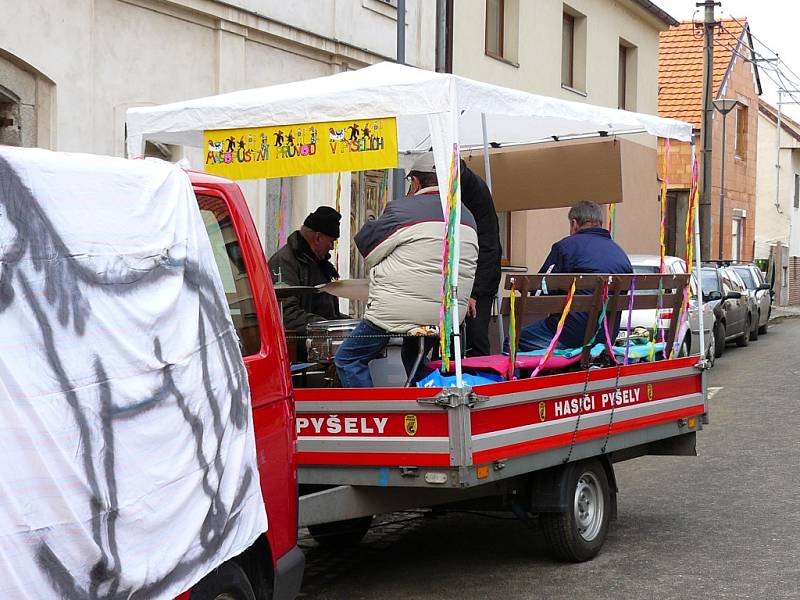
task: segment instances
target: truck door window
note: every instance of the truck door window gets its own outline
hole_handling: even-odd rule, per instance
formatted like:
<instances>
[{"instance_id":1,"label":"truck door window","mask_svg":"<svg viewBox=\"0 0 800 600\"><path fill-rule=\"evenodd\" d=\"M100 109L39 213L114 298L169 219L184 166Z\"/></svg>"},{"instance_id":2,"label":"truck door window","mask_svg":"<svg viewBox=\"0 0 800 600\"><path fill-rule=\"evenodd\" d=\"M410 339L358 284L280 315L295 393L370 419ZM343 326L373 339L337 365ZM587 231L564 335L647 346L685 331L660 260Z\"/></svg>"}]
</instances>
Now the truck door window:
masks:
<instances>
[{"instance_id":1,"label":"truck door window","mask_svg":"<svg viewBox=\"0 0 800 600\"><path fill-rule=\"evenodd\" d=\"M260 333L253 296L240 245L225 203L221 199L209 196L198 196L197 201L211 244L216 264L221 277L232 320L238 334L243 355L258 354L261 346Z\"/></svg>"}]
</instances>

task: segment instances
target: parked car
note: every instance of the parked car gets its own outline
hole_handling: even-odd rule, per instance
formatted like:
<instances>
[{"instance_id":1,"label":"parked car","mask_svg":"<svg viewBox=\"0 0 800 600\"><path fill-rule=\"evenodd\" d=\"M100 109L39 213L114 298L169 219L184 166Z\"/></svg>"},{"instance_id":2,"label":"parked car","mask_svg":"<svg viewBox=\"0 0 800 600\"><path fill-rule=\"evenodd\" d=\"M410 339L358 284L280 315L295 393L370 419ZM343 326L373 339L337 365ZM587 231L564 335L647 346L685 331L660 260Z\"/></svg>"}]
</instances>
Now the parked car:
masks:
<instances>
[{"instance_id":1,"label":"parked car","mask_svg":"<svg viewBox=\"0 0 800 600\"><path fill-rule=\"evenodd\" d=\"M680 347L679 355L685 356L695 352L699 352L699 315L696 291L696 285L693 277L690 281L691 293L689 316L681 329L676 332L676 340ZM704 332L704 339L706 350L706 357L713 363L715 356L715 341L712 334L714 323L713 305L704 304L703 308ZM630 255L629 257L635 274L655 274L660 272L660 257L656 255ZM631 327L645 327L651 330L655 323L657 309L640 309L632 311L631 320ZM671 256L665 256L665 272L673 274L686 273L686 266L683 259ZM668 328L672 315L672 308L660 309L658 316L659 332ZM626 330L628 319L628 311L623 311L621 321L621 332ZM641 290L636 294L658 294L657 290ZM691 331L691 335L687 335L687 331Z\"/></svg>"},{"instance_id":2,"label":"parked car","mask_svg":"<svg viewBox=\"0 0 800 600\"><path fill-rule=\"evenodd\" d=\"M751 340L756 340L759 334L766 334L771 311L772 297L770 284L766 282L765 278L761 270L756 266L752 264L736 264L731 266L742 280L746 288L748 293L753 299L757 308L757 317L754 321L750 337Z\"/></svg>"},{"instance_id":3,"label":"parked car","mask_svg":"<svg viewBox=\"0 0 800 600\"><path fill-rule=\"evenodd\" d=\"M714 309L716 317L714 327L715 348L716 358L722 357L726 342L735 341L739 347L748 346L753 322L757 311L754 301L749 295L741 279L731 267L710 264L702 267L701 278L704 301Z\"/></svg>"}]
</instances>

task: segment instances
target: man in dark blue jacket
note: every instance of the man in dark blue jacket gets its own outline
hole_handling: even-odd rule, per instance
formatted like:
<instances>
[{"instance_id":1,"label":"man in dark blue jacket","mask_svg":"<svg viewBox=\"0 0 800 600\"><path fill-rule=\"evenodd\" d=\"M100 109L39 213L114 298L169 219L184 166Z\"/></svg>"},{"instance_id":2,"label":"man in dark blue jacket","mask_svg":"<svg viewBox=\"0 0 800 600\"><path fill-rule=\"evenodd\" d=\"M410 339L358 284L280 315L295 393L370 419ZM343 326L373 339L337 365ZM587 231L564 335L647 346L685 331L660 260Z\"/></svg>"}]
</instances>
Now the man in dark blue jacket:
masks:
<instances>
[{"instance_id":1,"label":"man in dark blue jacket","mask_svg":"<svg viewBox=\"0 0 800 600\"><path fill-rule=\"evenodd\" d=\"M592 273L631 274L633 270L628 257L624 250L612 240L608 230L603 227L603 211L596 203L589 201L580 201L569 210L570 235L555 243L539 273ZM560 315L553 314L545 319L536 322L522 329L519 338L519 351L528 351L546 348L554 336ZM588 318L587 313L571 313L567 317L557 348L579 348L583 345ZM609 317L610 334L613 342L619 329L620 315ZM605 335L601 330L596 341L602 344L605 340ZM591 294L590 290L576 290L576 294Z\"/></svg>"}]
</instances>

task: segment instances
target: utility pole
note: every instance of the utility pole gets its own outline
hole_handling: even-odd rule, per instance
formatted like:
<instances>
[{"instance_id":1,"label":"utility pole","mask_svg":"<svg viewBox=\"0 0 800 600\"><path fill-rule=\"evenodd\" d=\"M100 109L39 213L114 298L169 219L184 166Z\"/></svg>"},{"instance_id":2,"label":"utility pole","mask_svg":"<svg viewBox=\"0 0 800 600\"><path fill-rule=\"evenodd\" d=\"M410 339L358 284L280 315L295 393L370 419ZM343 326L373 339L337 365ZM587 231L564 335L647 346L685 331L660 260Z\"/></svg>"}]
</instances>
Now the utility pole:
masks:
<instances>
[{"instance_id":1,"label":"utility pole","mask_svg":"<svg viewBox=\"0 0 800 600\"><path fill-rule=\"evenodd\" d=\"M713 0L705 0L695 4L705 9L704 28L704 69L703 92L703 114L701 134L701 179L702 185L699 206L699 216L701 235L701 243L700 254L702 260L709 260L711 253L712 217L711 213L712 197L712 150L713 84L713 29L715 25L715 9L720 3Z\"/></svg>"},{"instance_id":2,"label":"utility pole","mask_svg":"<svg viewBox=\"0 0 800 600\"><path fill-rule=\"evenodd\" d=\"M406 12L406 4L405 0L397 0L397 21L396 44L396 62L399 64L405 64L405 34ZM392 199L401 198L405 195L405 173L404 169L393 169L392 172L392 192Z\"/></svg>"}]
</instances>

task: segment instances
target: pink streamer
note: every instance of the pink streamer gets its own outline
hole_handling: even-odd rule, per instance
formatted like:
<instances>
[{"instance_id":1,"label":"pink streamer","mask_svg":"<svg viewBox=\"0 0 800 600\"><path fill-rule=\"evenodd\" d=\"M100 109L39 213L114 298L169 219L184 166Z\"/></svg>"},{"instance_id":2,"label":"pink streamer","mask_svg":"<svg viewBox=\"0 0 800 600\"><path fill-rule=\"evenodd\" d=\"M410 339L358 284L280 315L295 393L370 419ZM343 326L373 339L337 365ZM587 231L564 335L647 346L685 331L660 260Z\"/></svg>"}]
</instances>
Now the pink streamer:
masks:
<instances>
[{"instance_id":1,"label":"pink streamer","mask_svg":"<svg viewBox=\"0 0 800 600\"><path fill-rule=\"evenodd\" d=\"M608 320L607 318L608 314L606 310L603 315L603 326L606 339L606 348L613 361L615 365L619 363L618 362L614 353L611 342L608 325ZM609 284L606 281L604 288L604 297L603 302L606 302L608 298L608 288Z\"/></svg>"},{"instance_id":2,"label":"pink streamer","mask_svg":"<svg viewBox=\"0 0 800 600\"><path fill-rule=\"evenodd\" d=\"M634 303L635 284L635 280L634 276L631 276L631 281L629 291L629 299L628 314L626 334L626 343L624 359L624 364L626 367L629 363L629 355L631 328L632 324L631 322Z\"/></svg>"}]
</instances>

